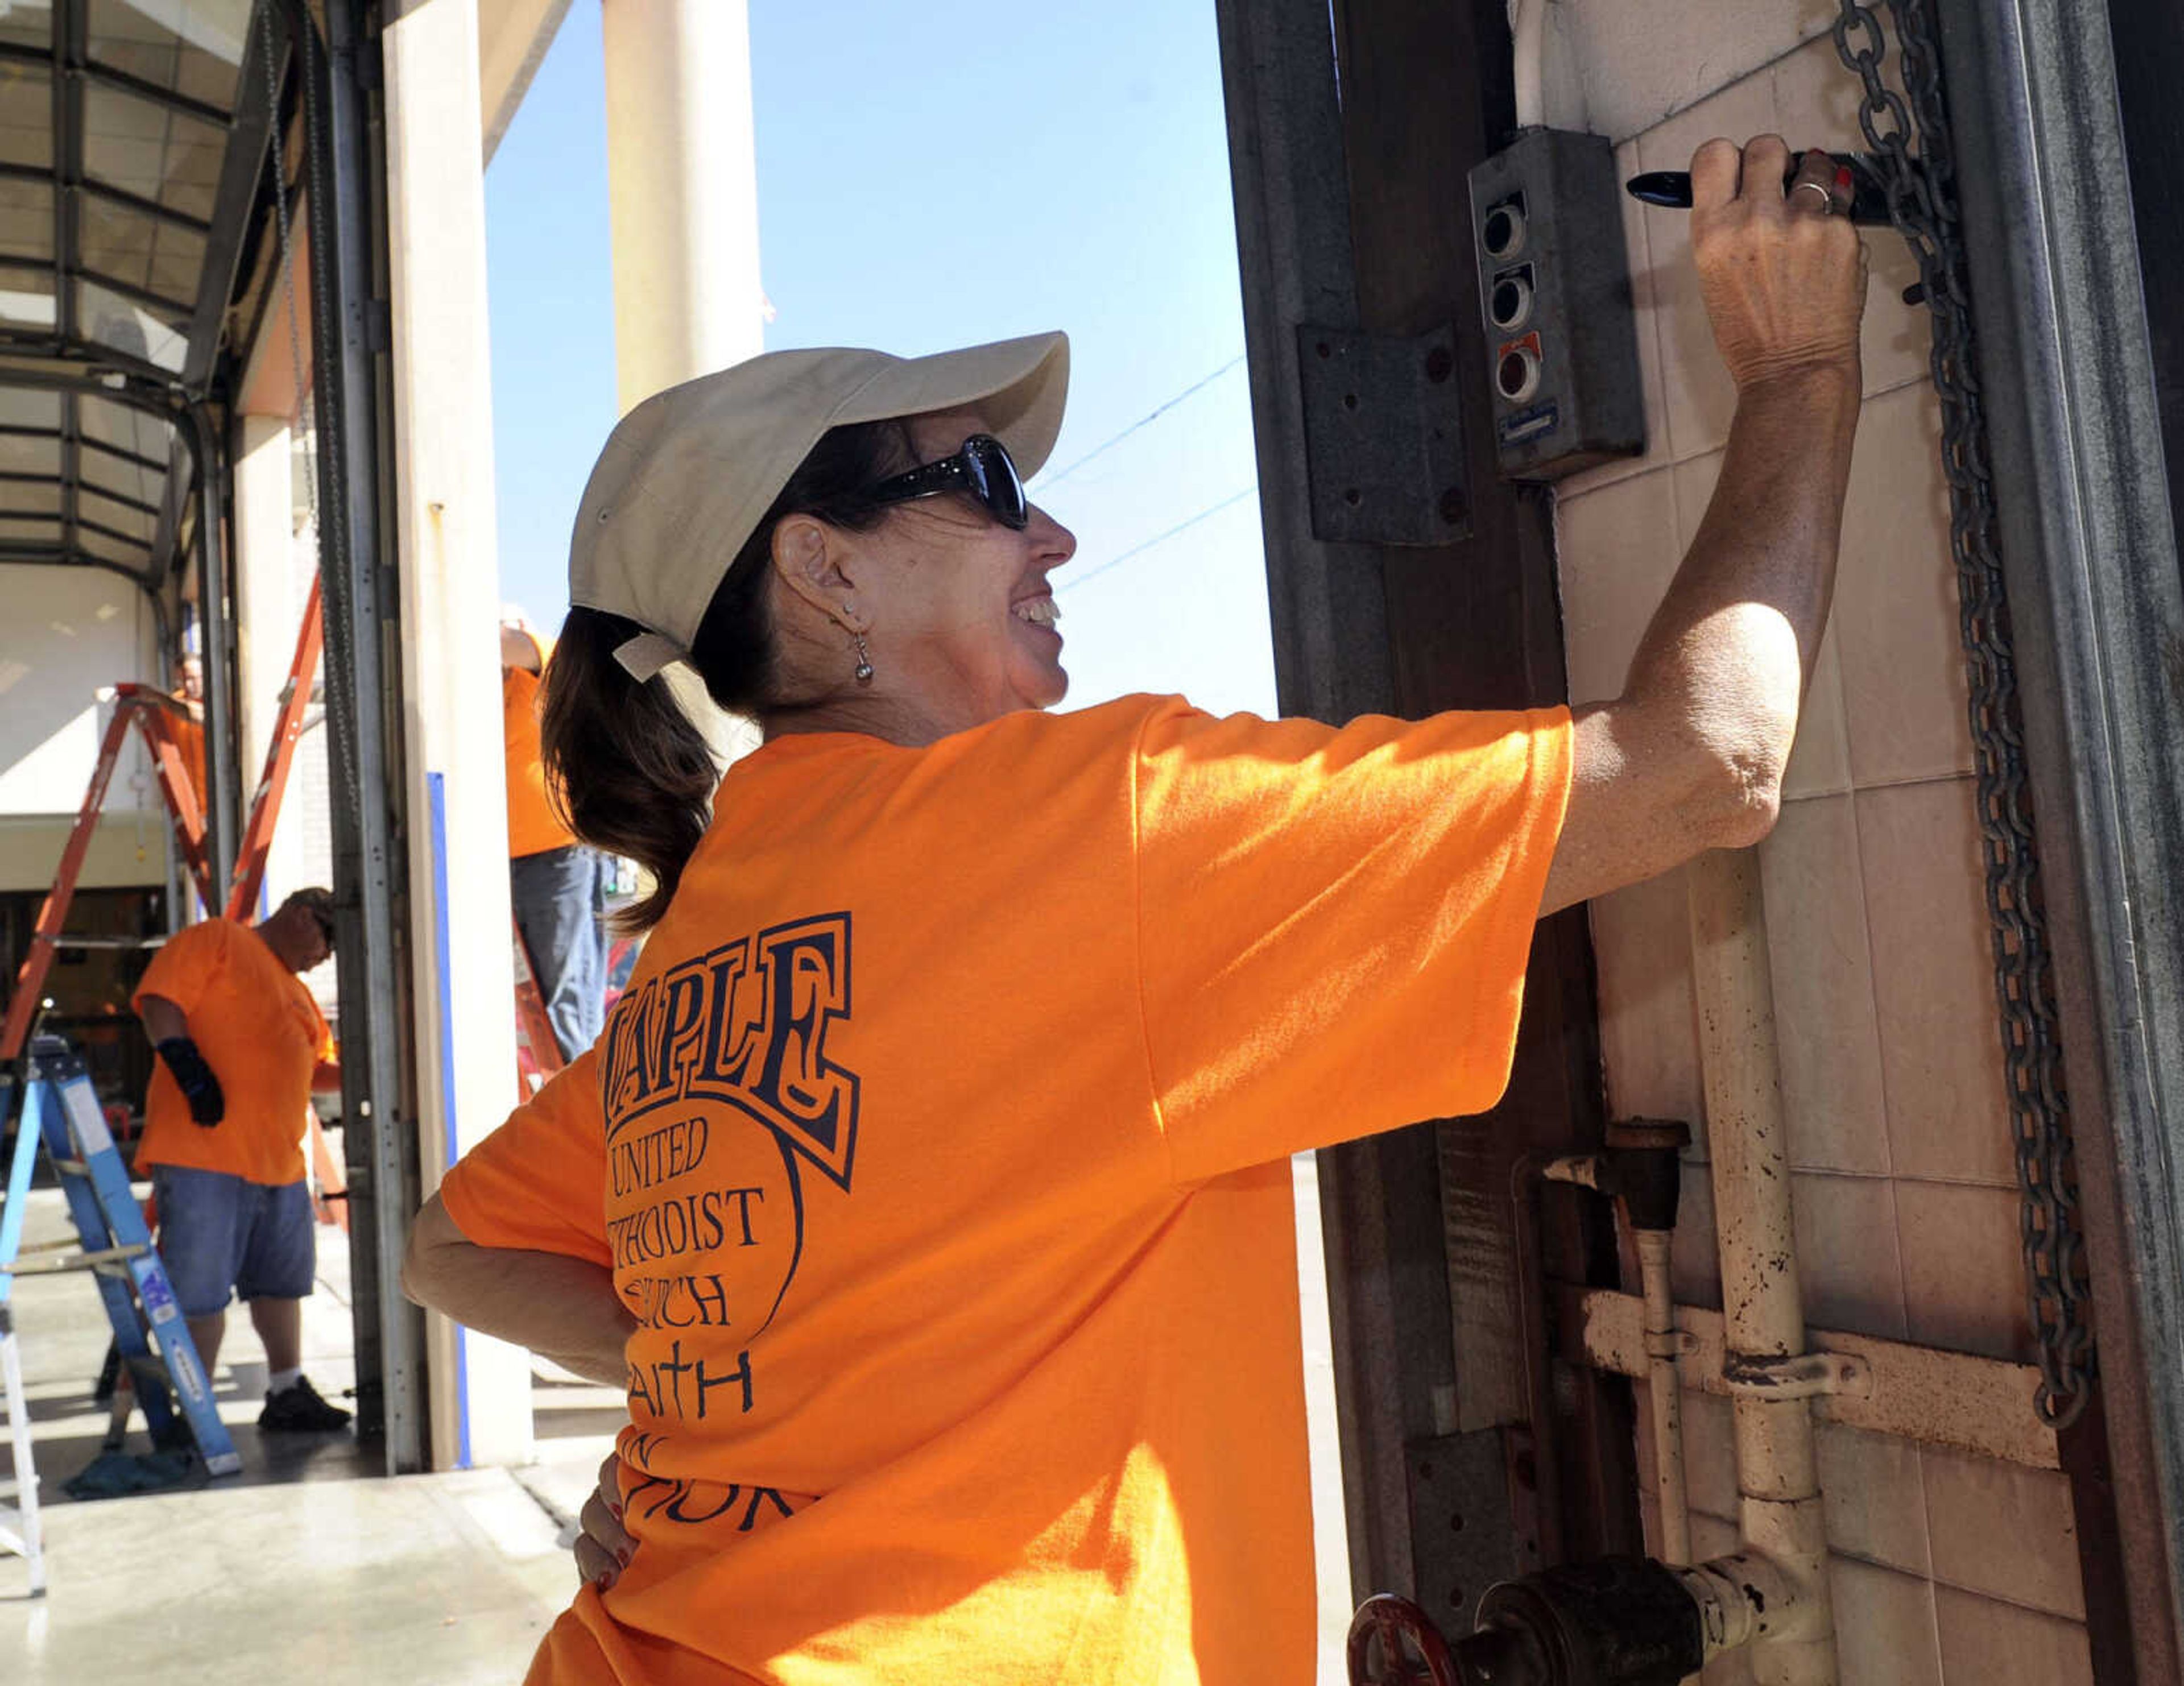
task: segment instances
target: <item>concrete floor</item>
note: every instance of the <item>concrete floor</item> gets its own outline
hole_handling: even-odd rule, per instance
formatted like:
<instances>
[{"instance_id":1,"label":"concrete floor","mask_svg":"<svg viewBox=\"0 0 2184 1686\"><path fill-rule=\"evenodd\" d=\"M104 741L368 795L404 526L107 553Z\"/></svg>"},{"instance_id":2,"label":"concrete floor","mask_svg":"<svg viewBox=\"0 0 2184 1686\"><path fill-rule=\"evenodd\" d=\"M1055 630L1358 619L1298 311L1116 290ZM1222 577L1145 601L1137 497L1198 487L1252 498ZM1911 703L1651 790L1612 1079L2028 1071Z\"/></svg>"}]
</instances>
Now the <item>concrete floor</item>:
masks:
<instances>
[{"instance_id":1,"label":"concrete floor","mask_svg":"<svg viewBox=\"0 0 2184 1686\"><path fill-rule=\"evenodd\" d=\"M22 1659L25 1669L0 1666L5 1686L74 1686L99 1679L149 1679L164 1686L205 1686L304 1678L314 1686L515 1686L541 1635L574 1593L571 1525L625 1416L621 1393L543 1372L533 1396L539 1461L527 1466L384 1479L349 1435L259 1437L255 1426L266 1375L262 1349L241 1308L231 1308L214 1387L245 1469L193 1489L81 1503L68 1500L60 1486L98 1454L109 1418L91 1392L109 1335L94 1288L82 1274L18 1278L14 1298L44 1506L48 1593L31 1600L25 1562L0 1554L0 1659ZM1337 1683L1350 1606L1323 1287L1312 1269L1303 1280L1320 1588L1320 1680ZM321 1394L339 1402L354 1383L346 1236L320 1229L318 1292L304 1305L305 1369ZM1309 1260L1318 1259L1318 1191L1308 1155L1295 1163L1301 1236ZM25 1236L32 1243L70 1234L58 1192L32 1193ZM148 1447L140 1415L131 1423L128 1450ZM0 1479L10 1475L5 1437L0 1435Z\"/></svg>"},{"instance_id":2,"label":"concrete floor","mask_svg":"<svg viewBox=\"0 0 2184 1686\"><path fill-rule=\"evenodd\" d=\"M540 1464L386 1480L349 1435L259 1437L255 1424L266 1375L263 1353L240 1308L231 1308L214 1387L245 1470L199 1488L85 1503L70 1501L60 1485L98 1455L109 1419L91 1393L109 1335L94 1288L82 1274L19 1278L13 1292L42 1498L48 1593L31 1600L25 1561L0 1554L0 1655L26 1666L0 1667L10 1686L73 1686L98 1679L151 1679L167 1686L306 1678L315 1686L493 1686L521 1681L534 1645L575 1589L567 1522L587 1494L622 1411L612 1390L542 1385ZM345 1236L320 1229L319 1290L305 1305L305 1368L321 1394L337 1400L353 1383ZM57 1191L32 1194L26 1238L57 1238L70 1233ZM141 1414L132 1422L127 1450L148 1449ZM0 1438L0 1473L11 1474L4 1438Z\"/></svg>"}]
</instances>

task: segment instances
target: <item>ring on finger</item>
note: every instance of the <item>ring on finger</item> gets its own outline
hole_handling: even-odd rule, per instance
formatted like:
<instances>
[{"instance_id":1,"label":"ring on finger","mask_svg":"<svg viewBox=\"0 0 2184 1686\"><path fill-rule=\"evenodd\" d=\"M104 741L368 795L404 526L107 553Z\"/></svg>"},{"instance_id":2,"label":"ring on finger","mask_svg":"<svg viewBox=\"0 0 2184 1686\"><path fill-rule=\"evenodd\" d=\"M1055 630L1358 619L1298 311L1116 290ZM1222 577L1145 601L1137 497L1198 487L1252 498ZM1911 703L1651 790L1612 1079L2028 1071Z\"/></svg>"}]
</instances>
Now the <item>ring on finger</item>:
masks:
<instances>
[{"instance_id":1,"label":"ring on finger","mask_svg":"<svg viewBox=\"0 0 2184 1686\"><path fill-rule=\"evenodd\" d=\"M1832 214L1835 209L1835 200L1832 190L1826 184L1808 180L1797 181L1791 190L1793 193L1799 191L1811 191L1819 195L1821 202L1820 210L1822 214Z\"/></svg>"}]
</instances>

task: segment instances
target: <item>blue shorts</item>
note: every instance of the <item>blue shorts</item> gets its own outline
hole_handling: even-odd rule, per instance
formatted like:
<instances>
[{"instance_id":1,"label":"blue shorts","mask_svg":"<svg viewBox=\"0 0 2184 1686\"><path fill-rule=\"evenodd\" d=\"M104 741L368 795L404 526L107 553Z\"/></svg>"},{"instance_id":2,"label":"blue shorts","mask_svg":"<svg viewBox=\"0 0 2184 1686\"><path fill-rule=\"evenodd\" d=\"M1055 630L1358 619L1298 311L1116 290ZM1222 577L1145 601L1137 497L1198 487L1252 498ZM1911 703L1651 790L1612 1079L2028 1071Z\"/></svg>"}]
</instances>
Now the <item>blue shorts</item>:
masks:
<instances>
[{"instance_id":1,"label":"blue shorts","mask_svg":"<svg viewBox=\"0 0 2184 1686\"><path fill-rule=\"evenodd\" d=\"M241 1299L307 1298L313 1290L315 1266L315 1218L304 1182L277 1187L258 1184L233 1174L162 1165L152 1167L159 1220L158 1248L182 1313L190 1319L218 1315L228 1303L231 1288Z\"/></svg>"}]
</instances>

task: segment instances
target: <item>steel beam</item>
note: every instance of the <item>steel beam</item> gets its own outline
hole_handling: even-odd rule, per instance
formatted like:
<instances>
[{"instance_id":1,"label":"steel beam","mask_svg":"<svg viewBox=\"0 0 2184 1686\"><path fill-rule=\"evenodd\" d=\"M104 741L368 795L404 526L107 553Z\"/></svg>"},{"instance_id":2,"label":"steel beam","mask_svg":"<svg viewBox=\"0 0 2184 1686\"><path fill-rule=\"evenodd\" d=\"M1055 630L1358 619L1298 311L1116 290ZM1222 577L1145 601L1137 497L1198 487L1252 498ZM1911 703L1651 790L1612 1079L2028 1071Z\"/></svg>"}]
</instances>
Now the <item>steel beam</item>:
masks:
<instances>
[{"instance_id":1,"label":"steel beam","mask_svg":"<svg viewBox=\"0 0 2184 1686\"><path fill-rule=\"evenodd\" d=\"M1384 597L1377 570L1343 548L1319 542L1312 527L1296 328L1306 323L1349 326L1357 319L1340 114L1327 5L1309 0L1216 0L1277 687L1282 711L1333 721L1394 708ZM1390 1391L1373 1383L1395 1368L1407 1338L1390 1274L1379 1143L1368 1141L1318 1155L1350 1566L1357 1594L1413 1584L1404 1413ZM1446 1320L1426 1307L1427 1341L1445 1346Z\"/></svg>"},{"instance_id":2,"label":"steel beam","mask_svg":"<svg viewBox=\"0 0 2184 1686\"><path fill-rule=\"evenodd\" d=\"M199 608L203 632L206 853L214 884L223 894L233 875L240 807L233 678L235 667L230 576L225 539L226 458L206 403L191 403L187 420L196 446L197 538L200 572Z\"/></svg>"},{"instance_id":3,"label":"steel beam","mask_svg":"<svg viewBox=\"0 0 2184 1686\"><path fill-rule=\"evenodd\" d=\"M2184 1112L2184 693L2176 684L2176 651L2184 648L2184 592L2124 135L2107 8L2053 0L1938 0L1998 516L2059 1003L2099 1350L2103 1463L2080 1498L2111 1502L2120 1609L2097 1609L2109 1590L2087 1556L2088 1622L2103 1680L2134 1672L2140 1686L2174 1686L2184 1668L2184 1163L2174 1132ZM2127 1633L2126 1655L2102 1652Z\"/></svg>"},{"instance_id":4,"label":"steel beam","mask_svg":"<svg viewBox=\"0 0 2184 1686\"><path fill-rule=\"evenodd\" d=\"M285 0L302 58L307 110L319 504L332 764L346 1151L348 1161L360 1435L381 1444L389 1474L426 1468L422 1313L400 1294L395 1280L410 1217L421 1204L413 1066L404 1027L409 982L396 937L406 890L399 835L401 710L398 666L389 657L398 634L399 604L382 520L387 499L382 453L388 426L382 359L368 332L374 304L386 297L374 183L384 165L370 91L381 84L361 0L325 0L327 35L320 38L308 0Z\"/></svg>"},{"instance_id":5,"label":"steel beam","mask_svg":"<svg viewBox=\"0 0 2184 1686\"><path fill-rule=\"evenodd\" d=\"M1548 704L1565 695L1549 526L1541 504L1495 481L1474 271L1469 258L1464 174L1507 126L1508 41L1496 0L1217 0L1278 684L1283 710L1339 721L1362 713ZM1465 1505L1466 1529L1506 1530L1514 1563L1527 1569L1563 1551L1627 1551L1635 1541L1626 1388L1580 1386L1561 1405L1543 1358L1529 1365L1511 1171L1529 1152L1596 1142L1599 1099L1589 952L1581 910L1541 926L1509 1096L1488 1118L1424 1125L1319 1155L1353 1581L1359 1592L1411 1588L1460 1628L1468 1609L1448 1605L1475 1541L1457 1539L1426 1477L1458 1445L1499 1444L1506 1460L1492 1500ZM1469 473L1472 538L1418 548L1323 543L1312 526L1297 330L1308 325L1398 338L1453 330ZM1559 1200L1546 1207L1540 1233L1567 1273L1613 1266L1598 1225Z\"/></svg>"},{"instance_id":6,"label":"steel beam","mask_svg":"<svg viewBox=\"0 0 2184 1686\"><path fill-rule=\"evenodd\" d=\"M64 342L53 336L0 326L0 353L81 365L93 364L144 380L168 383L174 379L173 372L129 352L95 343ZM0 376L0 385L24 385L12 369Z\"/></svg>"},{"instance_id":7,"label":"steel beam","mask_svg":"<svg viewBox=\"0 0 2184 1686\"><path fill-rule=\"evenodd\" d=\"M83 109L81 68L86 26L81 0L52 0L52 51L47 62L52 78L51 105L54 198L55 334L64 343L75 340L78 331L76 301L70 281L79 261L80 216L75 190L83 179Z\"/></svg>"},{"instance_id":8,"label":"steel beam","mask_svg":"<svg viewBox=\"0 0 2184 1686\"><path fill-rule=\"evenodd\" d=\"M205 392L220 347L220 330L237 278L253 208L264 186L276 116L268 92L270 73L277 85L291 58L287 19L280 5L259 4L250 27L238 75L237 105L214 205L198 297L190 314L189 349L182 373L183 385L193 393Z\"/></svg>"},{"instance_id":9,"label":"steel beam","mask_svg":"<svg viewBox=\"0 0 2184 1686\"><path fill-rule=\"evenodd\" d=\"M78 442L81 437L80 395L70 392L62 397L62 493L61 504L62 537L64 548L75 548L80 533L76 489L80 472L81 453Z\"/></svg>"},{"instance_id":10,"label":"steel beam","mask_svg":"<svg viewBox=\"0 0 2184 1686\"><path fill-rule=\"evenodd\" d=\"M1368 551L1319 542L1312 529L1296 328L1306 324L1353 325L1358 310L1351 241L1349 192L1328 6L1308 0L1217 0L1255 441L1273 615L1276 677L1283 710L1334 722L1395 707L1395 679L1388 648L1385 597Z\"/></svg>"}]
</instances>

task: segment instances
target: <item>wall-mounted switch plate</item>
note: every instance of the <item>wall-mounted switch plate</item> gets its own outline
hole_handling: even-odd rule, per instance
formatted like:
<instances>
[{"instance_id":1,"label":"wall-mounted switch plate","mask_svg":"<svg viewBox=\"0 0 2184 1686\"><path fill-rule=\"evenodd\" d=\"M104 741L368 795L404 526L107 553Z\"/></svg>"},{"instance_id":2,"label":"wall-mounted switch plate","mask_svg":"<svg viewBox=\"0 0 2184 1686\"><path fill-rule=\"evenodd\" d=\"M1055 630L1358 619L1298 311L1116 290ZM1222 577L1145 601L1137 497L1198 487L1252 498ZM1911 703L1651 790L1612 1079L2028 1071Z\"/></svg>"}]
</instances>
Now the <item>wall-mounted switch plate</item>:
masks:
<instances>
[{"instance_id":1,"label":"wall-mounted switch plate","mask_svg":"<svg viewBox=\"0 0 2184 1686\"><path fill-rule=\"evenodd\" d=\"M1499 472L1512 481L1551 481L1612 458L1643 454L1645 417L1619 192L1610 144L1598 136L1534 127L1470 172L1472 214Z\"/></svg>"}]
</instances>

